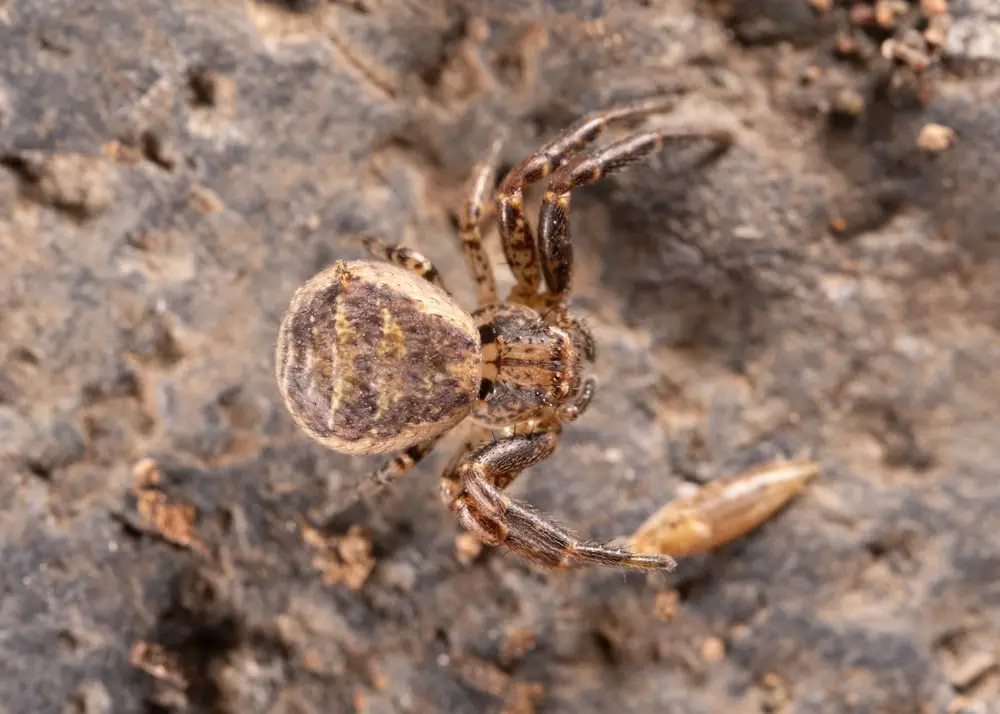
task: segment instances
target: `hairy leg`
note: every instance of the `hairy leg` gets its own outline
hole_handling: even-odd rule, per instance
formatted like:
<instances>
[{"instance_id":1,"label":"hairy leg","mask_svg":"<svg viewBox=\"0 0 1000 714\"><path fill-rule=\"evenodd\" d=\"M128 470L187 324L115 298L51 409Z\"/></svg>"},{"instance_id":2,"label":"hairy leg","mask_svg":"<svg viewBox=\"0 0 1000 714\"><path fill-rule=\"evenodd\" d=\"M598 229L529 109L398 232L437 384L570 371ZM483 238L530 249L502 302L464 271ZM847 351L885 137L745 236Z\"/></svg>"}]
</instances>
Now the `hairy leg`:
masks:
<instances>
[{"instance_id":1,"label":"hairy leg","mask_svg":"<svg viewBox=\"0 0 1000 714\"><path fill-rule=\"evenodd\" d=\"M440 436L433 439L417 444L406 449L393 456L374 471L369 476L358 488L357 495L360 500L367 500L382 490L385 486L414 468L425 457L432 451L441 438Z\"/></svg>"},{"instance_id":2,"label":"hairy leg","mask_svg":"<svg viewBox=\"0 0 1000 714\"><path fill-rule=\"evenodd\" d=\"M486 444L497 442L493 430L478 424L473 424L462 444L456 451L439 479L439 494L442 502L450 508L455 499L459 497L462 489L459 468L468 455Z\"/></svg>"},{"instance_id":3,"label":"hairy leg","mask_svg":"<svg viewBox=\"0 0 1000 714\"><path fill-rule=\"evenodd\" d=\"M468 198L459 220L459 232L467 264L476 286L478 306L481 307L496 302L498 297L495 275L482 243L483 226L485 222L484 211L488 205L487 196L495 187L497 166L503 143L502 137L495 141L486 159L474 168L468 194Z\"/></svg>"},{"instance_id":4,"label":"hairy leg","mask_svg":"<svg viewBox=\"0 0 1000 714\"><path fill-rule=\"evenodd\" d=\"M545 178L564 162L602 134L611 125L635 119L654 113L668 111L676 103L673 98L659 97L630 103L586 115L553 140L512 168L503 179L497 191L498 216L502 243L505 256L517 282L511 294L513 300L526 301L538 291L542 278L534 237L525 216L523 191L526 187Z\"/></svg>"},{"instance_id":5,"label":"hairy leg","mask_svg":"<svg viewBox=\"0 0 1000 714\"><path fill-rule=\"evenodd\" d=\"M374 236L362 235L355 239L373 256L385 260L402 267L411 270L446 292L450 292L445 287L438 271L432 262L420 253L412 249L394 245Z\"/></svg>"},{"instance_id":6,"label":"hairy leg","mask_svg":"<svg viewBox=\"0 0 1000 714\"><path fill-rule=\"evenodd\" d=\"M733 135L725 129L688 127L684 128L669 128L638 133L563 165L554 172L540 208L538 245L542 271L548 292L561 296L568 294L571 286L572 268L572 247L569 230L568 219L571 190L595 182L639 161L660 150L665 142L688 139L704 139L716 142L719 148L712 157L732 145Z\"/></svg>"},{"instance_id":7,"label":"hairy leg","mask_svg":"<svg viewBox=\"0 0 1000 714\"><path fill-rule=\"evenodd\" d=\"M502 492L521 472L552 454L558 442L559 434L556 428L525 434L517 434L484 444L460 457L456 467L442 479L442 496L465 529L486 544L506 547L524 558L550 568L563 568L578 564L590 564L649 569L672 569L676 563L669 556L640 554L594 542L583 541L546 515Z\"/></svg>"}]
</instances>

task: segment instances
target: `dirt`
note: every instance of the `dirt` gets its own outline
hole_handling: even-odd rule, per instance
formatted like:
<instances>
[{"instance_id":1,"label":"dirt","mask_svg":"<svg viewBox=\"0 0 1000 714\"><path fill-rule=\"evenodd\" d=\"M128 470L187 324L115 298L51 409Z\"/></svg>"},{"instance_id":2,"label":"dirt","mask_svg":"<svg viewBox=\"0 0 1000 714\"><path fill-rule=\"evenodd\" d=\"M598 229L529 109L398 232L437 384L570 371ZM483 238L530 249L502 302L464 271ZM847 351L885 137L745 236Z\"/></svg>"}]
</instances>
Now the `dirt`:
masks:
<instances>
[{"instance_id":1,"label":"dirt","mask_svg":"<svg viewBox=\"0 0 1000 714\"><path fill-rule=\"evenodd\" d=\"M622 0L270 2L0 0L0 709L6 714L414 712L1000 713L1000 538L998 422L1000 343L1000 13L992 0L942 2L855 4L830 0ZM672 147L650 162L574 194L572 219L578 267L576 301L597 334L600 388L591 411L567 432L556 455L523 476L512 490L596 538L627 534L681 489L783 456L812 455L822 473L766 526L663 577L594 570L541 574L505 553L465 542L436 494L436 476L451 454L443 447L370 508L342 503L342 490L378 464L325 451L295 429L279 398L272 371L276 327L294 289L336 257L361 257L346 237L364 230L425 251L466 306L474 299L453 228L469 171L503 129L509 166L586 111L661 92L677 92L677 111L651 121L723 125L737 134L732 151L705 162L697 145Z\"/></svg>"}]
</instances>

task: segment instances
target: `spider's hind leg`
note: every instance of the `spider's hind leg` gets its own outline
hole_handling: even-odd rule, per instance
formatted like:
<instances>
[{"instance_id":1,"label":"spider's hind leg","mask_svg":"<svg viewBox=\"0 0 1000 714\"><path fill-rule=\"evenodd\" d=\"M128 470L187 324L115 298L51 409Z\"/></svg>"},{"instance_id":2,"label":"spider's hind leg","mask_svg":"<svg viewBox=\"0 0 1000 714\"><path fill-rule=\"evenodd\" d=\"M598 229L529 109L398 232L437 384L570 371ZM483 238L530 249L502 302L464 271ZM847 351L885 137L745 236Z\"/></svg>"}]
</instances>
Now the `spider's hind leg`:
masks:
<instances>
[{"instance_id":1,"label":"spider's hind leg","mask_svg":"<svg viewBox=\"0 0 1000 714\"><path fill-rule=\"evenodd\" d=\"M430 260L420 253L410 248L394 245L377 237L363 234L356 239L364 248L371 255L412 271L443 290L449 292L443 283L438 270Z\"/></svg>"},{"instance_id":2,"label":"spider's hind leg","mask_svg":"<svg viewBox=\"0 0 1000 714\"><path fill-rule=\"evenodd\" d=\"M396 454L386 461L377 469L370 473L368 477L359 488L357 494L360 500L367 500L379 492L385 487L417 466L434 448L442 437L438 436L427 441L416 444Z\"/></svg>"}]
</instances>

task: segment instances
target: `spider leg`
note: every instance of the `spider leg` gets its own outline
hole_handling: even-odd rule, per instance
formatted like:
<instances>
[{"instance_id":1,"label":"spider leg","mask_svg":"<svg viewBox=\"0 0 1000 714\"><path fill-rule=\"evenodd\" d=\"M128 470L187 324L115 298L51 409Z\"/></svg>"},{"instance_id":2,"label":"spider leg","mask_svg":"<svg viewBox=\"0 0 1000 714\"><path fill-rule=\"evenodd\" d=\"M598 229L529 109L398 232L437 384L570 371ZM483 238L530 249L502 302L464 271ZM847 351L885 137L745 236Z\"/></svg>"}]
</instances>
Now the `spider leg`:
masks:
<instances>
[{"instance_id":1,"label":"spider leg","mask_svg":"<svg viewBox=\"0 0 1000 714\"><path fill-rule=\"evenodd\" d=\"M503 546L529 560L549 568L563 568L583 563L646 569L672 569L676 563L669 556L635 553L625 548L615 548L600 543L583 541L546 515L507 495L503 491L521 472L552 454L558 442L558 427L553 427L528 434L517 434L489 443L483 444L459 458L456 468L446 473L442 481L442 495L464 528L487 545Z\"/></svg>"},{"instance_id":2,"label":"spider leg","mask_svg":"<svg viewBox=\"0 0 1000 714\"><path fill-rule=\"evenodd\" d=\"M709 159L728 149L734 139L732 133L722 128L696 128L682 127L642 132L625 138L559 167L553 174L540 210L538 229L538 242L542 272L549 292L560 296L569 292L572 273L572 248L569 231L568 218L571 190L595 182L639 161L660 150L665 142L688 139L707 139L718 143L718 149L710 155Z\"/></svg>"},{"instance_id":3,"label":"spider leg","mask_svg":"<svg viewBox=\"0 0 1000 714\"><path fill-rule=\"evenodd\" d=\"M484 210L487 205L486 195L495 187L497 166L503 144L503 136L494 142L487 158L473 169L467 200L459 220L459 232L467 264L476 286L478 306L482 307L497 301L497 288L495 276L491 265L482 243L482 228L485 223Z\"/></svg>"},{"instance_id":4,"label":"spider leg","mask_svg":"<svg viewBox=\"0 0 1000 714\"><path fill-rule=\"evenodd\" d=\"M443 282L437 269L431 261L420 253L410 248L394 245L374 236L364 235L356 237L358 242L373 256L413 271L433 284L450 294Z\"/></svg>"},{"instance_id":5,"label":"spider leg","mask_svg":"<svg viewBox=\"0 0 1000 714\"><path fill-rule=\"evenodd\" d=\"M385 486L411 470L425 457L430 453L442 437L438 436L427 441L416 444L396 454L386 461L377 469L370 473L368 477L358 488L357 495L360 500L367 500L382 490Z\"/></svg>"},{"instance_id":6,"label":"spider leg","mask_svg":"<svg viewBox=\"0 0 1000 714\"><path fill-rule=\"evenodd\" d=\"M560 406L558 413L560 422L563 423L570 423L580 418L588 408L596 391L597 383L595 378L589 377L583 382L578 396L574 401Z\"/></svg>"},{"instance_id":7,"label":"spider leg","mask_svg":"<svg viewBox=\"0 0 1000 714\"><path fill-rule=\"evenodd\" d=\"M545 178L566 160L596 139L611 125L635 119L650 114L669 110L674 104L674 98L659 97L625 104L589 114L583 117L550 142L512 168L506 175L497 190L498 217L504 254L517 282L511 293L512 299L525 300L536 294L542 279L534 236L525 216L523 191L526 187Z\"/></svg>"}]
</instances>

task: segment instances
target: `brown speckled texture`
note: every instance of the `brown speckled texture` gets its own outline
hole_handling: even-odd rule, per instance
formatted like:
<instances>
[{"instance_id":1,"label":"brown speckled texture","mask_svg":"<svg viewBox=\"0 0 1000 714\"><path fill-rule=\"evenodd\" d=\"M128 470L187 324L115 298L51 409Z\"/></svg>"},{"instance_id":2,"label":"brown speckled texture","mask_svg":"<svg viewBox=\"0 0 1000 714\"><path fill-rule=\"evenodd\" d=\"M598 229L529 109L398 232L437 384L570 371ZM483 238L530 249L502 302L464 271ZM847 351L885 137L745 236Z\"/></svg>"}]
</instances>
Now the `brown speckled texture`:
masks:
<instances>
[{"instance_id":1,"label":"brown speckled texture","mask_svg":"<svg viewBox=\"0 0 1000 714\"><path fill-rule=\"evenodd\" d=\"M871 66L837 56L836 34L845 13L820 18L809 0L706 2L699 0L455 0L328 2L316 0L0 0L0 710L7 714L396 714L479 714L533 701L536 714L760 714L993 714L1000 711L1000 512L998 497L1000 366L1000 21L995 0L952 0L953 30L925 87L889 91ZM682 147L572 196L576 299L596 336L600 387L587 415L564 432L557 454L518 478L511 491L590 537L626 534L688 483L731 474L776 456L811 451L823 470L772 523L714 554L685 559L665 578L589 570L541 576L499 552L456 546L454 520L437 498L436 481L452 451L446 444L369 508L319 521L379 460L339 455L310 440L288 417L274 378L277 327L295 289L336 259L363 258L343 237L371 232L425 251L466 309L475 304L453 227L466 179L502 127L511 131L502 162L510 166L585 111L680 86L689 89L669 122L707 117L737 134L733 150L706 167ZM171 546L135 525L131 467L148 453L160 460L166 502L194 505L203 552ZM376 562L360 589L324 582L302 521L336 537L358 524ZM132 647L156 642L180 665L186 690L129 665ZM942 153L925 152L915 140L930 121L956 129L956 144ZM830 121L829 108L861 99L863 113Z\"/></svg>"},{"instance_id":2,"label":"brown speckled texture","mask_svg":"<svg viewBox=\"0 0 1000 714\"><path fill-rule=\"evenodd\" d=\"M450 429L470 413L479 392L482 359L479 333L472 318L442 291L407 269L381 262L337 261L297 290L279 329L276 350L276 378L292 417L314 438L341 453L378 454L401 450Z\"/></svg>"},{"instance_id":3,"label":"brown speckled texture","mask_svg":"<svg viewBox=\"0 0 1000 714\"><path fill-rule=\"evenodd\" d=\"M484 374L493 379L490 394L478 407L474 415L478 423L503 427L534 418L543 418L550 414L553 406L576 398L583 369L581 352L569 333L544 322L536 311L521 305L514 304L488 308L476 313L477 318L485 324L493 349L485 348L487 355Z\"/></svg>"}]
</instances>

